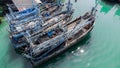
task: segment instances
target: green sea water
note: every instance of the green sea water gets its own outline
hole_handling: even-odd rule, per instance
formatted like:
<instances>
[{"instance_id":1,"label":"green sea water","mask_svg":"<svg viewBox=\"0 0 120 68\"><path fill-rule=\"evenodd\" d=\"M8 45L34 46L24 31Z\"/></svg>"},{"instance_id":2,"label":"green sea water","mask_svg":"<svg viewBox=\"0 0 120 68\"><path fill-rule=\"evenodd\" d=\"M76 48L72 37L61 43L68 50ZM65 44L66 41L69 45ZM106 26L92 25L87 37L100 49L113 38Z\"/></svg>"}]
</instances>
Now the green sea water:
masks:
<instances>
[{"instance_id":1,"label":"green sea water","mask_svg":"<svg viewBox=\"0 0 120 68\"><path fill-rule=\"evenodd\" d=\"M120 5L116 4L109 4L103 1L98 0L100 1L98 1L98 8L97 6L98 11L97 13L95 26L93 30L91 32L86 38L69 49L65 52L54 58L39 66L36 68L120 68L120 30ZM11 44L10 43L8 32L8 25L4 18L3 20L2 18L2 24L0 24L0 68L32 68L32 67L28 61L20 56L21 55L16 54ZM88 11L94 6L95 6L95 0L77 0L77 2L76 2L73 0L71 0L73 4L74 10L75 8L74 18L78 17L79 15L83 15L84 13ZM67 2L67 1L68 0L64 1Z\"/></svg>"}]
</instances>

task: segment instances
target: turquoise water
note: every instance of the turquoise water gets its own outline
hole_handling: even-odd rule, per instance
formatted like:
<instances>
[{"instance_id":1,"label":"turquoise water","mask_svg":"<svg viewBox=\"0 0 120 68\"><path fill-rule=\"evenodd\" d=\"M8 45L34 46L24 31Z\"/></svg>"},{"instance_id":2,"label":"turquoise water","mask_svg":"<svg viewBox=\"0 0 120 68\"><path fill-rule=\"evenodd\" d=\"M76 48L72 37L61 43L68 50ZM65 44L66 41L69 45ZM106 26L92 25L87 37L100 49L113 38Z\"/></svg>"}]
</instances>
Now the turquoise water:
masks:
<instances>
[{"instance_id":1,"label":"turquoise water","mask_svg":"<svg viewBox=\"0 0 120 68\"><path fill-rule=\"evenodd\" d=\"M108 4L102 1L98 1L98 3L99 3L97 8L98 10L96 18L96 23L94 28L90 34L82 41L77 43L77 44L72 47L67 51L60 55L37 67L38 68L120 68L120 36L119 38L120 32L120 6L116 4ZM5 20L3 18L2 22L4 23L0 24L0 68L32 68L29 62L23 58L19 55L15 53L10 43L9 37L7 29L8 29L8 26ZM77 3L74 2L74 0L71 0L73 4L75 11L73 19L74 18L80 16L78 15L83 15L85 12L90 10L95 4L95 0L77 0ZM67 2L67 1L68 0L64 1Z\"/></svg>"}]
</instances>

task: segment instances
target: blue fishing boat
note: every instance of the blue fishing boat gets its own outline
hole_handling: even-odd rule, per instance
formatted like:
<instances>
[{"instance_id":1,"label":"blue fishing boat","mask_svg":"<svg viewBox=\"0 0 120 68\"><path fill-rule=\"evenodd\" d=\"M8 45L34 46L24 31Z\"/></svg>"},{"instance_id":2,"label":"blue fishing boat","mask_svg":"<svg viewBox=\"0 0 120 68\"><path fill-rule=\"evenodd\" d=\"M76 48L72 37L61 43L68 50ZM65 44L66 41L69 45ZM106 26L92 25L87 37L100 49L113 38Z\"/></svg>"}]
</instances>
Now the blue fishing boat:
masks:
<instances>
[{"instance_id":1,"label":"blue fishing boat","mask_svg":"<svg viewBox=\"0 0 120 68\"><path fill-rule=\"evenodd\" d=\"M15 27L10 29L12 29L10 33L10 38L14 47L16 51L21 53L26 51L26 48L29 48L29 44L24 41L26 36L28 36L41 35L42 36L48 32L50 31L46 30L45 32L45 29L49 29L48 28L53 26L54 25L58 25L59 23L59 22L63 21L67 21L71 20L72 15L74 10L73 11L72 7L68 7L67 6L67 9L63 11L57 13L52 16L51 16L45 20L43 21L44 20L40 17L33 19L32 19L21 25L19 25L13 26ZM68 8L69 8L69 12L68 9ZM13 27L12 25L10 26Z\"/></svg>"},{"instance_id":2,"label":"blue fishing boat","mask_svg":"<svg viewBox=\"0 0 120 68\"><path fill-rule=\"evenodd\" d=\"M50 19L46 21L45 22L45 23L40 22L42 23L40 23L39 19L34 20L36 19L30 21L30 23L25 25L19 26L16 27L16 30L14 30L14 33L10 33L10 38L15 49L19 52L20 50L20 53L25 51L24 46L25 48L29 48L27 47L28 45L24 40L25 37L28 36L41 35L42 37L45 33L49 32L48 29L50 27L54 25L58 25L61 21L67 21L71 20L72 15L73 11L72 9L71 11L67 12L69 11L64 12L66 11L60 13L52 18L53 19ZM21 50L21 48L24 49L24 50ZM45 30L46 28L46 32Z\"/></svg>"},{"instance_id":3,"label":"blue fishing boat","mask_svg":"<svg viewBox=\"0 0 120 68\"><path fill-rule=\"evenodd\" d=\"M6 15L7 19L11 26L11 24L17 25L15 24L19 24L34 18L38 17L40 14L45 17L45 15L48 16L52 14L52 13L58 11L56 10L61 9L62 5L60 6L56 5L58 4L53 4L55 5L48 3L43 4L45 5L41 4L39 6L39 4L35 6L25 10L21 11L13 12L11 8L11 7L8 6L8 7L10 14L8 14ZM45 9L40 9L43 8Z\"/></svg>"}]
</instances>

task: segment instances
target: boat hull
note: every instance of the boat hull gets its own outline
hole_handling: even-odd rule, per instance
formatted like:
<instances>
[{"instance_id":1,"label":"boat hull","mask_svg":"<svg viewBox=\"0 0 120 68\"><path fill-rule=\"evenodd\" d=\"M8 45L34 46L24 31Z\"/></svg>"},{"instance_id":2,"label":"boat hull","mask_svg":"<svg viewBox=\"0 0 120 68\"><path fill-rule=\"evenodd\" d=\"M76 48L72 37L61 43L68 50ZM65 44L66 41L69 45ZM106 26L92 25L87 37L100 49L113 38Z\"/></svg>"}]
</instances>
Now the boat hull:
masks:
<instances>
[{"instance_id":1,"label":"boat hull","mask_svg":"<svg viewBox=\"0 0 120 68\"><path fill-rule=\"evenodd\" d=\"M55 57L60 54L64 52L71 47L75 45L73 44L77 44L76 43L81 41L90 33L94 26L92 26L87 32L80 36L76 39L72 40L75 41L69 44L65 47L57 51L46 57L41 59L42 60L37 60L39 61L35 62L32 60L30 60L31 64L35 67L40 65L44 63L54 57Z\"/></svg>"}]
</instances>

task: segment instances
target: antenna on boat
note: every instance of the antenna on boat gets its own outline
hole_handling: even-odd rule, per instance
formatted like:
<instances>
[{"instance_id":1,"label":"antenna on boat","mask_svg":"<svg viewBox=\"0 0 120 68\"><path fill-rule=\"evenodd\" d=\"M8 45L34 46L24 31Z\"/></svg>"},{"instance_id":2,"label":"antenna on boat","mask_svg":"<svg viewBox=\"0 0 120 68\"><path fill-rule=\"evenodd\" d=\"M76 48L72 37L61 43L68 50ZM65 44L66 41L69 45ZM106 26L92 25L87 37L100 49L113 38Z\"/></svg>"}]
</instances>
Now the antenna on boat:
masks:
<instances>
[{"instance_id":1,"label":"antenna on boat","mask_svg":"<svg viewBox=\"0 0 120 68\"><path fill-rule=\"evenodd\" d=\"M98 1L96 0L95 1L95 6L92 8L91 13L91 14L95 15L95 14L97 10L98 9L96 9L98 5Z\"/></svg>"},{"instance_id":2,"label":"antenna on boat","mask_svg":"<svg viewBox=\"0 0 120 68\"><path fill-rule=\"evenodd\" d=\"M95 8L97 8L98 4L98 0L95 0Z\"/></svg>"},{"instance_id":3,"label":"antenna on boat","mask_svg":"<svg viewBox=\"0 0 120 68\"><path fill-rule=\"evenodd\" d=\"M61 4L61 0L57 0L57 5L60 6Z\"/></svg>"},{"instance_id":4,"label":"antenna on boat","mask_svg":"<svg viewBox=\"0 0 120 68\"><path fill-rule=\"evenodd\" d=\"M70 11L72 7L72 4L70 0L68 0L67 7L67 11Z\"/></svg>"},{"instance_id":5,"label":"antenna on boat","mask_svg":"<svg viewBox=\"0 0 120 68\"><path fill-rule=\"evenodd\" d=\"M36 1L32 0L32 4L34 8L35 6L35 2Z\"/></svg>"}]
</instances>

